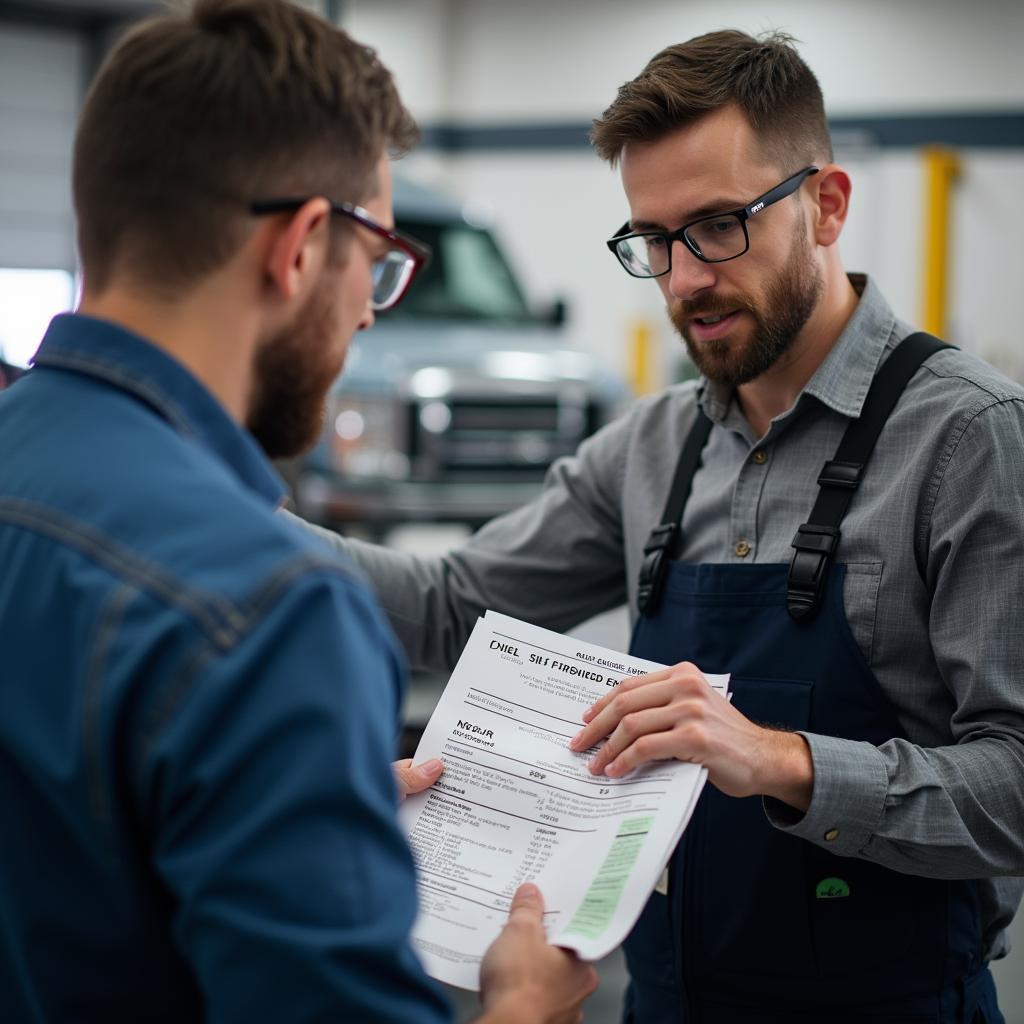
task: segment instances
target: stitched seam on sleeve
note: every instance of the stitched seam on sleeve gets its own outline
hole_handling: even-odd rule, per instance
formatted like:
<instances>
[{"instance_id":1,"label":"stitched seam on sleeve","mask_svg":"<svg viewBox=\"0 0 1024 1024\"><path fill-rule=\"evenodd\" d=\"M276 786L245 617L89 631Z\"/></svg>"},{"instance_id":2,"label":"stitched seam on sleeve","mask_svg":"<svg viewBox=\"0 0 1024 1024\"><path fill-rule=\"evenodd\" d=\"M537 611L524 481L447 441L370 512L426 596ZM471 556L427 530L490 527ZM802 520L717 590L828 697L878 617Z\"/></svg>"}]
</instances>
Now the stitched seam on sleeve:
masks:
<instances>
[{"instance_id":1,"label":"stitched seam on sleeve","mask_svg":"<svg viewBox=\"0 0 1024 1024\"><path fill-rule=\"evenodd\" d=\"M138 592L129 584L120 584L109 598L97 623L88 660L81 721L83 752L89 801L94 818L108 838L108 854L114 856L113 815L108 788L111 780L104 778L102 751L102 729L103 693L108 658L128 605Z\"/></svg>"},{"instance_id":2,"label":"stitched seam on sleeve","mask_svg":"<svg viewBox=\"0 0 1024 1024\"><path fill-rule=\"evenodd\" d=\"M188 614L206 634L215 639L230 636L243 624L233 603L215 594L204 594L187 587L160 566L140 557L90 525L71 518L42 505L17 499L2 499L0 503L0 521L10 522L48 537L92 559L125 581L153 594L165 602Z\"/></svg>"},{"instance_id":3,"label":"stitched seam on sleeve","mask_svg":"<svg viewBox=\"0 0 1024 1024\"><path fill-rule=\"evenodd\" d=\"M1021 399L1015 396L1005 397L997 397L987 390L983 393L989 396L990 401L981 401L965 412L954 428L938 460L934 471L926 486L926 493L922 513L915 540L915 554L922 580L926 578L927 555L927 547L926 543L939 493L946 473L959 446L968 429L982 413L1007 404L1021 403Z\"/></svg>"}]
</instances>

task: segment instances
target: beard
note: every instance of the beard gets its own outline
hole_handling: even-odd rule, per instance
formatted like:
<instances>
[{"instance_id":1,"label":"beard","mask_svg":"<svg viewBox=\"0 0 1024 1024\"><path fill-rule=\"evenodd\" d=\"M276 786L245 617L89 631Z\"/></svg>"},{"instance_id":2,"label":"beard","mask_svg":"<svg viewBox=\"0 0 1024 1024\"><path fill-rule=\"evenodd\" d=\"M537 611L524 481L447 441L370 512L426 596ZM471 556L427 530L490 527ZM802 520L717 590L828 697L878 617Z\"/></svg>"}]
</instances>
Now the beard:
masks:
<instances>
[{"instance_id":1,"label":"beard","mask_svg":"<svg viewBox=\"0 0 1024 1024\"><path fill-rule=\"evenodd\" d=\"M696 300L682 301L669 308L669 317L684 341L691 359L701 374L713 383L734 387L752 381L771 368L791 348L819 302L823 289L822 274L812 255L801 216L796 230L789 259L777 276L767 284L764 298L760 303L749 295L721 296L712 294ZM706 316L743 310L754 318L754 330L746 344L729 337L698 341L691 336L688 323L695 313Z\"/></svg>"},{"instance_id":2,"label":"beard","mask_svg":"<svg viewBox=\"0 0 1024 1024\"><path fill-rule=\"evenodd\" d=\"M288 458L302 453L315 443L323 429L327 391L341 370L345 355L338 356L330 343L338 323L336 290L324 276L292 325L267 341L257 353L253 369L253 386L246 426L270 458Z\"/></svg>"}]
</instances>

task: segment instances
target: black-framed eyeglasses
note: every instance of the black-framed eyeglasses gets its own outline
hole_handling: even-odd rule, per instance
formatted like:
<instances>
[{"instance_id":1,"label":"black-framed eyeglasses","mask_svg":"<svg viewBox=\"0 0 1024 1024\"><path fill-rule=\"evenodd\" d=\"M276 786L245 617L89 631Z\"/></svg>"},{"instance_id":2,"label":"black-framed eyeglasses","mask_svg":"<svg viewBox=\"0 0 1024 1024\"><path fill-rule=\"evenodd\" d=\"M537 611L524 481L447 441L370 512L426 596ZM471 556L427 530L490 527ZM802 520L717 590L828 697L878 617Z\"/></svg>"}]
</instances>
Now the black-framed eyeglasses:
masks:
<instances>
[{"instance_id":1,"label":"black-framed eyeglasses","mask_svg":"<svg viewBox=\"0 0 1024 1024\"><path fill-rule=\"evenodd\" d=\"M392 308L403 298L417 273L429 262L431 251L429 246L407 235L382 225L361 207L345 202L339 203L328 200L333 214L347 217L389 242L389 249L372 263L373 289L370 302L374 310L381 311ZM267 215L298 210L313 197L306 196L257 200L250 204L250 212L255 215Z\"/></svg>"},{"instance_id":2,"label":"black-framed eyeglasses","mask_svg":"<svg viewBox=\"0 0 1024 1024\"><path fill-rule=\"evenodd\" d=\"M761 195L742 208L699 218L671 232L655 231L630 232L628 221L606 244L628 273L637 278L650 278L662 276L671 270L671 253L674 241L682 241L697 258L708 263L718 263L737 258L749 250L748 220L771 205L795 192L806 178L818 172L819 168L808 166Z\"/></svg>"}]
</instances>

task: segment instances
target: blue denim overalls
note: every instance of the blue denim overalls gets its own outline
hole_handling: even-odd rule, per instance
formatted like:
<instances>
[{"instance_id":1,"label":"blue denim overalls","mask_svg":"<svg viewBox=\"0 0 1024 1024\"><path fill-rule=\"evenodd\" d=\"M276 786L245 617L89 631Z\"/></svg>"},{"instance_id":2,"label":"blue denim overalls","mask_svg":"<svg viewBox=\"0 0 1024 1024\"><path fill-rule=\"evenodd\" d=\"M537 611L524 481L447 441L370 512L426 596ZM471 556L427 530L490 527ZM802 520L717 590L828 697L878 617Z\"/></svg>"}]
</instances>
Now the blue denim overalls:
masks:
<instances>
[{"instance_id":1,"label":"blue denim overalls","mask_svg":"<svg viewBox=\"0 0 1024 1024\"><path fill-rule=\"evenodd\" d=\"M632 977L623 1020L637 1024L867 1024L938 1024L1001 1023L992 979L982 960L977 899L973 882L937 880L900 874L864 860L833 855L824 848L779 831L768 823L760 797L730 799L708 784L671 863L668 895L654 893L624 946ZM793 565L684 564L666 558L662 563L661 588L638 620L630 650L635 655L668 664L689 660L708 672L732 672L733 705L756 722L878 744L905 734L849 629L843 603L844 565L828 566L839 539L838 527L876 438L910 375L941 343L919 335L904 342L876 378L860 421L860 444L845 441L822 473L820 499L798 535ZM700 414L673 486L678 513L667 507L664 523L678 522L710 423ZM673 542L656 531L647 550L671 553Z\"/></svg>"}]
</instances>

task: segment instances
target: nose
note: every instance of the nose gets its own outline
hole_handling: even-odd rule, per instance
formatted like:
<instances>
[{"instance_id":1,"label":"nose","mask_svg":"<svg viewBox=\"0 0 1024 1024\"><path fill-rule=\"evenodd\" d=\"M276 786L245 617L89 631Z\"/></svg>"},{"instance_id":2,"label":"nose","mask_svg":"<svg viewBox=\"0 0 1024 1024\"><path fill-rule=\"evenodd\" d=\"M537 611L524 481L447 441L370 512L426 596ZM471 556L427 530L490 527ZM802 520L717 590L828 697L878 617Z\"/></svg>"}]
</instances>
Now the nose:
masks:
<instances>
[{"instance_id":1,"label":"nose","mask_svg":"<svg viewBox=\"0 0 1024 1024\"><path fill-rule=\"evenodd\" d=\"M674 298L682 300L689 300L705 289L713 287L716 281L714 265L700 260L686 245L682 240L675 240L672 245L671 258L671 269L668 276L666 288L669 294Z\"/></svg>"},{"instance_id":2,"label":"nose","mask_svg":"<svg viewBox=\"0 0 1024 1024\"><path fill-rule=\"evenodd\" d=\"M365 330L374 325L375 319L375 314L371 302L368 300L365 308L357 326L357 330Z\"/></svg>"}]
</instances>

